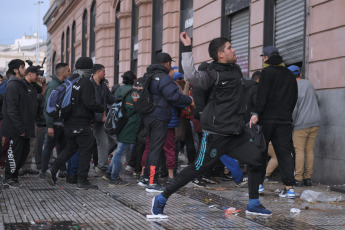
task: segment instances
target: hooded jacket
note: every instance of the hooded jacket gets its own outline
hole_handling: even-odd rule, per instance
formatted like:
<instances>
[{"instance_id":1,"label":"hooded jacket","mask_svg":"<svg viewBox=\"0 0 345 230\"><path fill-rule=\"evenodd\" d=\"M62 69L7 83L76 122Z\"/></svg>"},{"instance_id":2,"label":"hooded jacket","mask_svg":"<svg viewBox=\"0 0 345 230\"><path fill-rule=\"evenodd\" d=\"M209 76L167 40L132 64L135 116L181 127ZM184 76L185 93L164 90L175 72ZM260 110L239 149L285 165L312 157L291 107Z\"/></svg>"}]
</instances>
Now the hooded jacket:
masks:
<instances>
[{"instance_id":1,"label":"hooded jacket","mask_svg":"<svg viewBox=\"0 0 345 230\"><path fill-rule=\"evenodd\" d=\"M171 118L171 113L172 105L179 106L187 106L192 103L192 99L188 96L181 94L178 88L172 78L168 75L169 71L167 68L160 64L151 64L147 69L147 73L149 74L153 73L152 80L150 85L149 90L152 94L153 100L157 105L153 112L152 112L144 116L149 116L156 119L168 122Z\"/></svg>"},{"instance_id":2,"label":"hooded jacket","mask_svg":"<svg viewBox=\"0 0 345 230\"><path fill-rule=\"evenodd\" d=\"M8 81L4 96L2 112L3 112L3 118L0 130L1 136L10 138L24 134L24 138L31 138L35 137L35 118L32 112L33 105L27 89L24 82L15 76L11 76Z\"/></svg>"},{"instance_id":3,"label":"hooded jacket","mask_svg":"<svg viewBox=\"0 0 345 230\"><path fill-rule=\"evenodd\" d=\"M277 55L273 55L265 62L265 66L262 70L260 77L260 82L259 82L257 95L256 104L251 113L257 114L260 122L271 123L292 124L292 114L297 100L298 92L297 84L296 79L294 75L289 69L282 65L283 61L281 56Z\"/></svg>"}]
</instances>

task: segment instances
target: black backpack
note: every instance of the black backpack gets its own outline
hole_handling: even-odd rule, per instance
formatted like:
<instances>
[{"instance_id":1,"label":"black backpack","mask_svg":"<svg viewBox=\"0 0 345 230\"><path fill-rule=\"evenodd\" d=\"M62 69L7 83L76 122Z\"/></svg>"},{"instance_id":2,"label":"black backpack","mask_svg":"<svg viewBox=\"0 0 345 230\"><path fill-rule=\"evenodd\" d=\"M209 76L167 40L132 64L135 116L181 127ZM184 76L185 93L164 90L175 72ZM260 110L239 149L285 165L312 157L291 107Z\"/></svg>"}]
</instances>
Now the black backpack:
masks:
<instances>
[{"instance_id":1,"label":"black backpack","mask_svg":"<svg viewBox=\"0 0 345 230\"><path fill-rule=\"evenodd\" d=\"M131 96L133 100L133 105L134 109L137 113L144 114L148 114L152 112L156 107L157 103L154 103L153 100L151 92L149 91L149 87L153 77L154 73L151 74L145 73L144 76L138 79L133 86Z\"/></svg>"}]
</instances>

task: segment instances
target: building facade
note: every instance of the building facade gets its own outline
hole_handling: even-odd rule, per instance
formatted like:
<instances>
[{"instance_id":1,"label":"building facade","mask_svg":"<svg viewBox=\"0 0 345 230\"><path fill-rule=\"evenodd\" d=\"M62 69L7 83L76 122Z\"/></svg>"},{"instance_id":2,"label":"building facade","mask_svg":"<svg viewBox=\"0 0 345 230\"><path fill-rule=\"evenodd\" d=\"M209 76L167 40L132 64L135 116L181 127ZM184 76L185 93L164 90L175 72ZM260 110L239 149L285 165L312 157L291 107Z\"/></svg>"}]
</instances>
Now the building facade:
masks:
<instances>
[{"instance_id":1,"label":"building facade","mask_svg":"<svg viewBox=\"0 0 345 230\"><path fill-rule=\"evenodd\" d=\"M43 61L46 56L46 43L40 38L38 42L40 46L38 54L36 51L37 37L37 33L33 36L25 35L21 38L15 40L15 44L3 46L0 45L0 73L4 75L8 69L8 64L11 60L15 59L30 60L33 62L33 65L36 65L36 55L38 55L38 64L41 65ZM44 67L43 70L47 70Z\"/></svg>"},{"instance_id":2,"label":"building facade","mask_svg":"<svg viewBox=\"0 0 345 230\"><path fill-rule=\"evenodd\" d=\"M104 64L110 85L121 82L121 74L130 69L142 77L147 66L154 61L156 52L168 52L175 61L176 65L180 66L182 48L179 41L179 33L184 30L192 37L194 57L196 64L211 60L207 52L208 44L213 38L221 36L228 37L236 51L238 59L237 63L241 66L244 77L250 77L253 72L262 68L263 61L260 56L264 46L273 45L278 47L286 65L294 64L302 67L304 78L309 79L317 90L321 111L322 123L316 145L315 156L314 181L329 184L345 184L344 155L345 144L342 133L345 123L342 118L345 113L345 108L342 103L345 93L345 79L339 74L345 70L345 49L341 44L345 35L345 16L341 11L345 6L345 1L339 0L196 0L89 0L82 1L63 0L51 1L50 8L44 17L50 35L48 41L48 64L52 74L54 65L59 62L68 62L73 69L75 60L82 56L89 56L97 63Z\"/></svg>"}]
</instances>

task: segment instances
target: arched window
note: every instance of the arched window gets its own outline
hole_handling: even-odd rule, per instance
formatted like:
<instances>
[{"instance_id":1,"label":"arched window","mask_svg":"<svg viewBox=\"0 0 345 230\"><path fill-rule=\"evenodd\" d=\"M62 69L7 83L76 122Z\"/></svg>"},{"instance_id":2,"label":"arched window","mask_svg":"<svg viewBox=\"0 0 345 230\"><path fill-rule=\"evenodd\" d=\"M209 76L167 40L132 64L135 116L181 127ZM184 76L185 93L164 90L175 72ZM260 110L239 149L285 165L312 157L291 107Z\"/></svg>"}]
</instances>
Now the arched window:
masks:
<instances>
[{"instance_id":1,"label":"arched window","mask_svg":"<svg viewBox=\"0 0 345 230\"><path fill-rule=\"evenodd\" d=\"M117 16L120 12L120 2L121 4L120 0L116 8L115 23L115 42L114 66L114 84L118 84L119 79L119 53L120 31L120 21L117 17Z\"/></svg>"},{"instance_id":2,"label":"arched window","mask_svg":"<svg viewBox=\"0 0 345 230\"><path fill-rule=\"evenodd\" d=\"M56 67L56 52L54 51L52 59L52 74L56 74L55 65Z\"/></svg>"},{"instance_id":3,"label":"arched window","mask_svg":"<svg viewBox=\"0 0 345 230\"><path fill-rule=\"evenodd\" d=\"M70 40L70 29L68 26L66 33L66 53L65 51L66 59L66 63L69 64L69 59L70 61L69 56Z\"/></svg>"},{"instance_id":4,"label":"arched window","mask_svg":"<svg viewBox=\"0 0 345 230\"><path fill-rule=\"evenodd\" d=\"M87 42L86 35L87 37L87 10L85 10L83 15L82 26L82 56L86 56Z\"/></svg>"},{"instance_id":5,"label":"arched window","mask_svg":"<svg viewBox=\"0 0 345 230\"><path fill-rule=\"evenodd\" d=\"M94 1L91 7L90 18L90 53L89 53L91 58L94 60L95 56L95 33L94 29L96 25L96 1Z\"/></svg>"},{"instance_id":6,"label":"arched window","mask_svg":"<svg viewBox=\"0 0 345 230\"><path fill-rule=\"evenodd\" d=\"M62 33L61 42L61 61L59 62L64 62L64 32Z\"/></svg>"},{"instance_id":7,"label":"arched window","mask_svg":"<svg viewBox=\"0 0 345 230\"><path fill-rule=\"evenodd\" d=\"M75 70L74 69L75 59L75 47L74 47L76 32L76 25L75 20L72 25L72 31L71 46L71 71Z\"/></svg>"}]
</instances>

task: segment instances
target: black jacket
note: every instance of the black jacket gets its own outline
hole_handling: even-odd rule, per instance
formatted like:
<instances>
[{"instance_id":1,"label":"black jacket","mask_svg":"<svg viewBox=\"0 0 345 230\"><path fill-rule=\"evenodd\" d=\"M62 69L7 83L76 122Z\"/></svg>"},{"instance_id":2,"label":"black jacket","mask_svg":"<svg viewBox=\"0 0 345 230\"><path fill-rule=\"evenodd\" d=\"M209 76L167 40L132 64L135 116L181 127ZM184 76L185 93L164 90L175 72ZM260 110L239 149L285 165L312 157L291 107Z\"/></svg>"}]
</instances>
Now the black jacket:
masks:
<instances>
[{"instance_id":1,"label":"black jacket","mask_svg":"<svg viewBox=\"0 0 345 230\"><path fill-rule=\"evenodd\" d=\"M108 104L109 105L112 105L114 102L115 104L115 98L114 96L106 85L105 84L103 79L100 83L100 85L97 85L92 76L91 81L92 82L94 87L95 93L96 102L102 104L103 104L104 109L106 112ZM95 121L97 122L101 122L103 115L103 113L95 113Z\"/></svg>"},{"instance_id":2,"label":"black jacket","mask_svg":"<svg viewBox=\"0 0 345 230\"><path fill-rule=\"evenodd\" d=\"M260 81L258 86L257 99L255 107L252 111L253 113L257 114L260 122L273 123L282 123L286 124L292 123L292 113L294 109L297 99L298 95L298 90L297 83L296 79L294 75L289 69L284 66L279 66L283 61L280 55L274 55L268 60L264 63L269 64L269 66L264 68L263 69L260 76Z\"/></svg>"},{"instance_id":3,"label":"black jacket","mask_svg":"<svg viewBox=\"0 0 345 230\"><path fill-rule=\"evenodd\" d=\"M72 113L69 118L64 120L64 124L67 126L86 126L93 122L94 122L94 112L104 113L104 108L102 104L96 102L95 93L94 87L90 79L84 76L82 76L78 82L73 87L73 95L75 95L76 103L72 107ZM72 80L80 75L79 74L73 74L70 79Z\"/></svg>"},{"instance_id":4,"label":"black jacket","mask_svg":"<svg viewBox=\"0 0 345 230\"><path fill-rule=\"evenodd\" d=\"M31 108L30 107L32 116L34 116L34 117L36 121L37 116L38 102L37 95L41 93L42 93L42 87L38 85L38 84L34 82L35 83L29 83L24 77L23 81L26 88L28 92L29 96L31 100L32 107Z\"/></svg>"},{"instance_id":5,"label":"black jacket","mask_svg":"<svg viewBox=\"0 0 345 230\"><path fill-rule=\"evenodd\" d=\"M194 67L194 63L191 52L182 53L182 64L185 74L185 78L195 86L200 87L205 90L209 90L216 84L213 97L211 92L211 97L203 111L201 117L201 125L204 132L212 133L226 136L231 135L235 135L243 133L245 129L245 121L244 117L245 113L245 103L242 73L240 67L235 64L212 63L208 71L196 71ZM218 83L216 77L211 73L212 71L219 75Z\"/></svg>"},{"instance_id":6,"label":"black jacket","mask_svg":"<svg viewBox=\"0 0 345 230\"><path fill-rule=\"evenodd\" d=\"M256 101L258 84L256 81L249 79L251 80L245 80L245 85L244 83L245 89L245 100L246 108L245 119L246 123L248 123L251 117L251 112L255 105Z\"/></svg>"},{"instance_id":7,"label":"black jacket","mask_svg":"<svg viewBox=\"0 0 345 230\"><path fill-rule=\"evenodd\" d=\"M36 124L36 126L41 127L46 127L46 120L44 115L45 97L43 94L38 94L37 97L38 106L37 107Z\"/></svg>"},{"instance_id":8,"label":"black jacket","mask_svg":"<svg viewBox=\"0 0 345 230\"><path fill-rule=\"evenodd\" d=\"M32 100L26 87L24 81L20 80L15 76L11 76L8 82L4 97L3 108L3 120L2 120L0 132L2 137L14 137L25 133L24 137L29 138L35 137L35 118L33 114L32 115L33 107Z\"/></svg>"}]
</instances>

